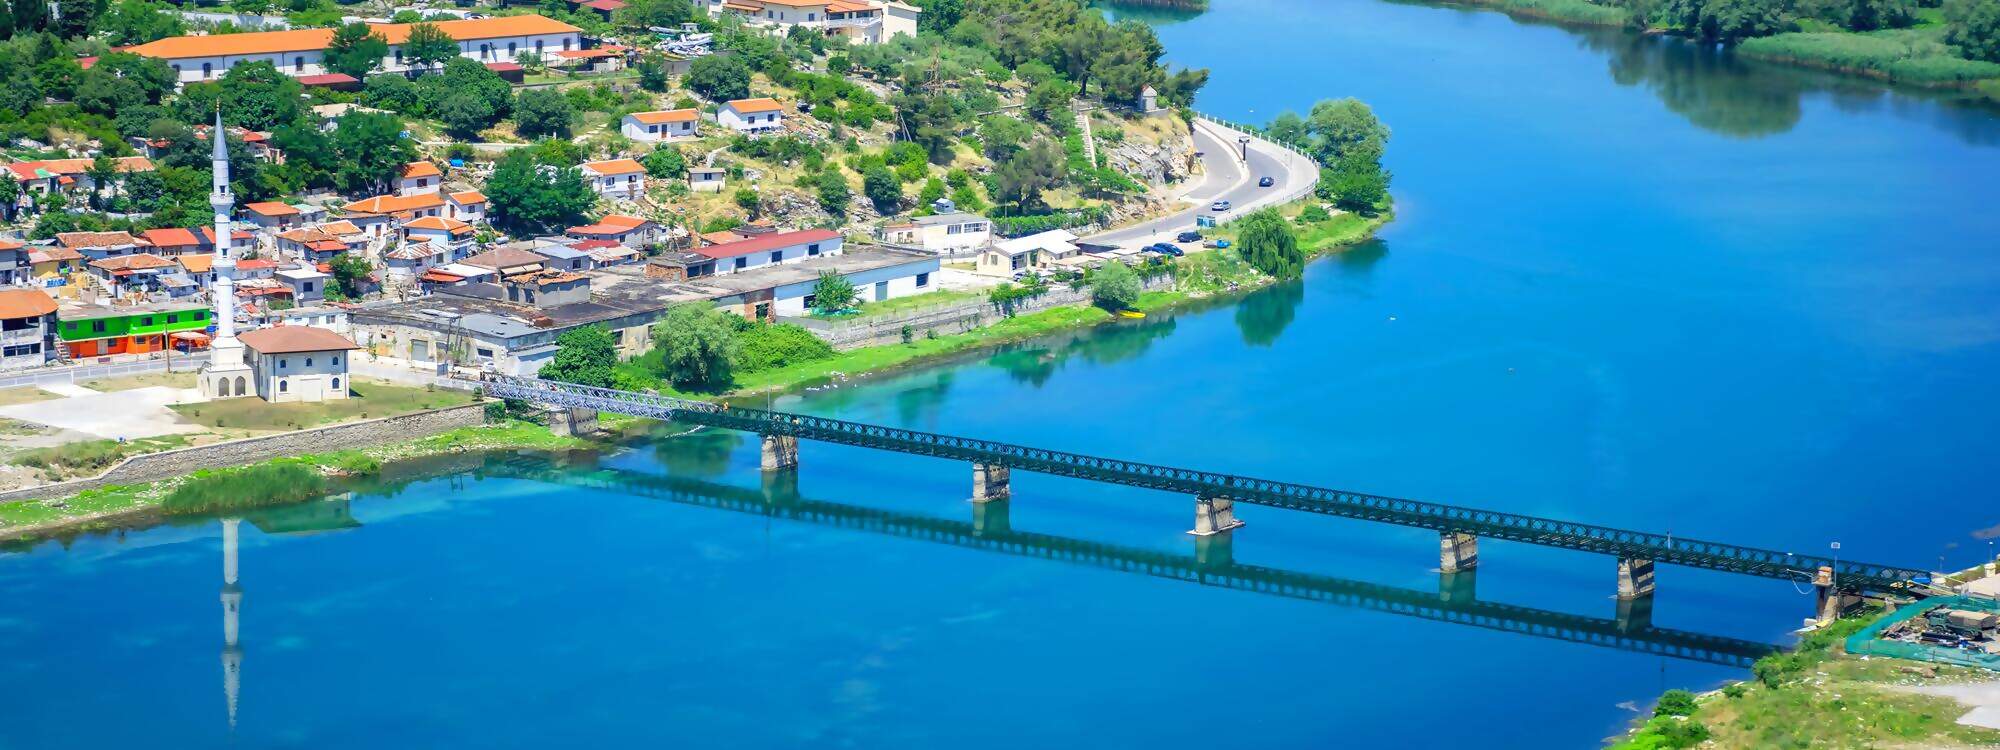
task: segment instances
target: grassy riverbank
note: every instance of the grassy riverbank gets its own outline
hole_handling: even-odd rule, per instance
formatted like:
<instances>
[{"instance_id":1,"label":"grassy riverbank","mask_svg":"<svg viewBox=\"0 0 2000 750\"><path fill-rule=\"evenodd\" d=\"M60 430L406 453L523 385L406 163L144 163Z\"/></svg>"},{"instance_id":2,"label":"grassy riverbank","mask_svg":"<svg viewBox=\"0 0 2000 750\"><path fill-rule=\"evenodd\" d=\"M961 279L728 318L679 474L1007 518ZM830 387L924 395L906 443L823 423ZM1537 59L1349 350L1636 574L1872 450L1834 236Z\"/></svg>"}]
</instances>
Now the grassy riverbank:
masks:
<instances>
[{"instance_id":1,"label":"grassy riverbank","mask_svg":"<svg viewBox=\"0 0 2000 750\"><path fill-rule=\"evenodd\" d=\"M1674 690L1661 698L1654 716L1612 745L1613 750L1654 750L1698 747L1736 750L1893 747L1926 748L1990 747L2000 743L2000 731L1959 725L1955 721L1968 710L1951 699L1914 693L1911 688L1994 679L1994 675L1982 670L1881 658L1858 658L1844 654L1840 644L1884 613L1880 609L1841 620L1803 636L1796 650L1761 658L1753 668L1754 677L1696 697Z\"/></svg>"}]
</instances>

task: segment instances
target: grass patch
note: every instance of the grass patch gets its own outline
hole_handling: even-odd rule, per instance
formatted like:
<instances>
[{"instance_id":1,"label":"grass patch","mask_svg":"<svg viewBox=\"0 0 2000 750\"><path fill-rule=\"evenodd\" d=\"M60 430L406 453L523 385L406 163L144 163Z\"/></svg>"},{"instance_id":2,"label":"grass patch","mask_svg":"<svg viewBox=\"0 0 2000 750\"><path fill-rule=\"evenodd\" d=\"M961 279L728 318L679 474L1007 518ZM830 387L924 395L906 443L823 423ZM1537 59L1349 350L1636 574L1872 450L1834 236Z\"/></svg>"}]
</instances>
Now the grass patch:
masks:
<instances>
[{"instance_id":1,"label":"grass patch","mask_svg":"<svg viewBox=\"0 0 2000 750\"><path fill-rule=\"evenodd\" d=\"M185 446L189 438L179 435L164 435L121 442L114 440L92 440L67 443L59 446L22 451L11 458L12 463L42 470L45 477L51 480L57 480L100 473L128 456L162 451Z\"/></svg>"},{"instance_id":2,"label":"grass patch","mask_svg":"<svg viewBox=\"0 0 2000 750\"><path fill-rule=\"evenodd\" d=\"M956 304L984 298L981 294L969 291L940 290L932 292L889 299L884 301L868 302L860 306L857 314L838 317L845 318L860 318L890 315L925 308Z\"/></svg>"},{"instance_id":3,"label":"grass patch","mask_svg":"<svg viewBox=\"0 0 2000 750\"><path fill-rule=\"evenodd\" d=\"M50 522L73 516L128 509L139 506L142 502L144 486L110 486L80 492L70 497L0 503L0 526L12 526Z\"/></svg>"},{"instance_id":4,"label":"grass patch","mask_svg":"<svg viewBox=\"0 0 2000 750\"><path fill-rule=\"evenodd\" d=\"M160 504L164 511L175 514L191 514L260 507L306 500L326 494L326 479L311 463L298 459L281 459L276 461L231 469L200 470L183 480Z\"/></svg>"},{"instance_id":5,"label":"grass patch","mask_svg":"<svg viewBox=\"0 0 2000 750\"><path fill-rule=\"evenodd\" d=\"M1631 12L1627 9L1595 4L1584 0L1468 0L1476 4L1488 5L1513 13L1564 22L1600 26L1627 26L1632 20Z\"/></svg>"},{"instance_id":6,"label":"grass patch","mask_svg":"<svg viewBox=\"0 0 2000 750\"><path fill-rule=\"evenodd\" d=\"M147 387L168 387L189 389L197 387L197 375L191 372L180 372L170 373L160 372L98 379L82 383L83 387L103 392L112 392L130 390Z\"/></svg>"},{"instance_id":7,"label":"grass patch","mask_svg":"<svg viewBox=\"0 0 2000 750\"><path fill-rule=\"evenodd\" d=\"M355 380L350 387L351 398L309 403L269 403L257 398L232 399L200 403L173 405L169 407L191 422L213 428L225 428L258 431L285 431L356 419L377 418L471 403L472 395L461 391L392 385L377 381Z\"/></svg>"},{"instance_id":8,"label":"grass patch","mask_svg":"<svg viewBox=\"0 0 2000 750\"><path fill-rule=\"evenodd\" d=\"M1843 32L1797 32L1744 40L1737 49L1746 56L1875 75L1895 81L1925 85L1964 85L1983 80L2000 78L2000 63L1969 60L1956 55L1955 50L1943 41L1944 28L1940 26L1859 33Z\"/></svg>"},{"instance_id":9,"label":"grass patch","mask_svg":"<svg viewBox=\"0 0 2000 750\"><path fill-rule=\"evenodd\" d=\"M62 398L60 395L32 387L17 387L13 388L0 389L0 406L7 406L39 402Z\"/></svg>"}]
</instances>

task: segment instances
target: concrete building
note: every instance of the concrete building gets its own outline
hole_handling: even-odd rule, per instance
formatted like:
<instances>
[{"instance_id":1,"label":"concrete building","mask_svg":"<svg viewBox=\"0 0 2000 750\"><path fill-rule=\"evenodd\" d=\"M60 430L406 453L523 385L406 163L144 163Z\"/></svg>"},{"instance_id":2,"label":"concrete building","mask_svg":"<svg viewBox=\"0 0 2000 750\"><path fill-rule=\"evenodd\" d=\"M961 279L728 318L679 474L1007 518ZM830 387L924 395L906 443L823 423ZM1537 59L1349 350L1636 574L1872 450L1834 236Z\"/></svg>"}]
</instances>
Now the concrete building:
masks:
<instances>
[{"instance_id":1,"label":"concrete building","mask_svg":"<svg viewBox=\"0 0 2000 750\"><path fill-rule=\"evenodd\" d=\"M406 221L401 226L402 241L405 247L426 245L430 256L443 259L432 261L446 263L457 261L472 252L475 247L475 231L467 222L435 216L427 216Z\"/></svg>"},{"instance_id":2,"label":"concrete building","mask_svg":"<svg viewBox=\"0 0 2000 750\"><path fill-rule=\"evenodd\" d=\"M0 285L18 285L30 283L33 278L29 258L31 252L22 241L8 239L0 239Z\"/></svg>"},{"instance_id":3,"label":"concrete building","mask_svg":"<svg viewBox=\"0 0 2000 750\"><path fill-rule=\"evenodd\" d=\"M655 143L696 138L700 111L691 108L633 113L624 116L621 123L621 133L636 142Z\"/></svg>"},{"instance_id":4,"label":"concrete building","mask_svg":"<svg viewBox=\"0 0 2000 750\"><path fill-rule=\"evenodd\" d=\"M585 240L607 240L627 247L638 248L649 247L665 240L665 230L657 224L644 218L615 214L608 214L590 225L568 228L566 232L569 236Z\"/></svg>"},{"instance_id":5,"label":"concrete building","mask_svg":"<svg viewBox=\"0 0 2000 750\"><path fill-rule=\"evenodd\" d=\"M10 370L41 366L54 355L54 339L57 303L45 293L36 289L0 289L0 369Z\"/></svg>"},{"instance_id":6,"label":"concrete building","mask_svg":"<svg viewBox=\"0 0 2000 750\"><path fill-rule=\"evenodd\" d=\"M938 256L871 246L865 246L839 255L824 255L768 268L756 273L724 275L697 280L700 287L722 291L712 297L717 306L751 319L774 320L779 316L803 316L814 306L813 290L822 272L837 273L854 285L860 302L875 302L933 291L941 264Z\"/></svg>"},{"instance_id":7,"label":"concrete building","mask_svg":"<svg viewBox=\"0 0 2000 750\"><path fill-rule=\"evenodd\" d=\"M93 260L132 254L139 251L139 240L127 232L119 231L110 232L65 232L56 234L56 240L59 246L79 253L82 257Z\"/></svg>"},{"instance_id":8,"label":"concrete building","mask_svg":"<svg viewBox=\"0 0 2000 750\"><path fill-rule=\"evenodd\" d=\"M984 217L968 213L950 213L919 217L907 222L883 227L879 235L882 241L894 244L919 247L935 252L947 253L984 247L992 241L991 223Z\"/></svg>"},{"instance_id":9,"label":"concrete building","mask_svg":"<svg viewBox=\"0 0 2000 750\"><path fill-rule=\"evenodd\" d=\"M674 253L656 257L647 264L647 274L667 280L684 280L749 271L767 266L800 261L825 255L837 255L842 252L844 240L840 234L831 230L817 229L789 232L776 232L733 242L700 247L685 253Z\"/></svg>"},{"instance_id":10,"label":"concrete building","mask_svg":"<svg viewBox=\"0 0 2000 750\"><path fill-rule=\"evenodd\" d=\"M281 255L314 264L330 262L343 253L364 253L370 240L367 234L350 221L343 220L302 227L279 233L275 237L275 247Z\"/></svg>"},{"instance_id":11,"label":"concrete building","mask_svg":"<svg viewBox=\"0 0 2000 750\"><path fill-rule=\"evenodd\" d=\"M246 361L252 371L256 395L270 402L313 402L348 398L349 393L348 354L359 347L346 338L323 328L304 326L279 326L249 331L238 337L246 351Z\"/></svg>"},{"instance_id":12,"label":"concrete building","mask_svg":"<svg viewBox=\"0 0 2000 750\"><path fill-rule=\"evenodd\" d=\"M398 234L397 227L399 222L417 218L443 216L449 204L445 197L436 193L421 193L414 195L381 195L347 203L342 208L342 217L376 240Z\"/></svg>"},{"instance_id":13,"label":"concrete building","mask_svg":"<svg viewBox=\"0 0 2000 750\"><path fill-rule=\"evenodd\" d=\"M180 266L173 261L155 255L140 253L96 260L89 263L90 272L113 299L148 295L167 291L163 279L166 275L180 272Z\"/></svg>"},{"instance_id":14,"label":"concrete building","mask_svg":"<svg viewBox=\"0 0 2000 750\"><path fill-rule=\"evenodd\" d=\"M281 202L256 202L244 206L248 223L268 232L274 232L300 225L302 221L301 212L298 208Z\"/></svg>"},{"instance_id":15,"label":"concrete building","mask_svg":"<svg viewBox=\"0 0 2000 750\"><path fill-rule=\"evenodd\" d=\"M326 286L330 279L330 275L310 267L279 270L274 275L276 279L291 288L291 296L296 306L303 307L318 305L324 302Z\"/></svg>"},{"instance_id":16,"label":"concrete building","mask_svg":"<svg viewBox=\"0 0 2000 750\"><path fill-rule=\"evenodd\" d=\"M726 170L720 168L691 166L688 170L688 184L691 192L721 192L726 185Z\"/></svg>"},{"instance_id":17,"label":"concrete building","mask_svg":"<svg viewBox=\"0 0 2000 750\"><path fill-rule=\"evenodd\" d=\"M740 133L753 134L783 129L783 106L774 99L764 97L728 101L721 105L716 116L720 125Z\"/></svg>"},{"instance_id":18,"label":"concrete building","mask_svg":"<svg viewBox=\"0 0 2000 750\"><path fill-rule=\"evenodd\" d=\"M645 169L637 160L625 158L586 163L581 166L582 173L595 192L608 198L636 199L644 193Z\"/></svg>"},{"instance_id":19,"label":"concrete building","mask_svg":"<svg viewBox=\"0 0 2000 750\"><path fill-rule=\"evenodd\" d=\"M486 213L489 202L487 197L477 190L467 190L447 194L445 217L469 223L477 223L485 221L487 217Z\"/></svg>"},{"instance_id":20,"label":"concrete building","mask_svg":"<svg viewBox=\"0 0 2000 750\"><path fill-rule=\"evenodd\" d=\"M1066 230L1057 229L995 243L988 249L980 253L975 264L975 271L985 274L1004 275L1046 267L1051 261L1075 253L1077 236Z\"/></svg>"},{"instance_id":21,"label":"concrete building","mask_svg":"<svg viewBox=\"0 0 2000 750\"><path fill-rule=\"evenodd\" d=\"M67 286L72 276L85 270L87 261L80 252L60 246L47 246L30 249L26 256L31 277L30 283L39 287L53 289Z\"/></svg>"},{"instance_id":22,"label":"concrete building","mask_svg":"<svg viewBox=\"0 0 2000 750\"><path fill-rule=\"evenodd\" d=\"M94 160L85 158L15 162L6 166L24 195L30 193L44 194L75 191L87 194L97 187L90 173ZM122 186L125 176L132 173L153 171L157 168L150 160L142 156L113 158L117 182Z\"/></svg>"},{"instance_id":23,"label":"concrete building","mask_svg":"<svg viewBox=\"0 0 2000 750\"><path fill-rule=\"evenodd\" d=\"M57 313L57 342L67 349L67 357L77 359L103 356L157 352L181 342L193 345L205 345L210 338L203 332L213 320L205 306L195 303L176 303L121 306L81 305L61 307Z\"/></svg>"},{"instance_id":24,"label":"concrete building","mask_svg":"<svg viewBox=\"0 0 2000 750\"><path fill-rule=\"evenodd\" d=\"M442 186L443 174L437 166L427 161L418 161L405 164L400 173L397 186L399 195L408 196L427 193L440 193Z\"/></svg>"},{"instance_id":25,"label":"concrete building","mask_svg":"<svg viewBox=\"0 0 2000 750\"><path fill-rule=\"evenodd\" d=\"M730 13L742 18L747 25L774 33L787 33L792 27L801 26L821 31L829 36L841 36L860 44L874 44L899 36L916 36L920 8L891 0L696 0L707 5L710 15Z\"/></svg>"},{"instance_id":26,"label":"concrete building","mask_svg":"<svg viewBox=\"0 0 2000 750\"><path fill-rule=\"evenodd\" d=\"M322 58L336 31L332 27L230 34L169 37L126 49L131 53L165 60L183 83L217 79L238 63L260 61L272 63L282 72L298 78L327 74ZM580 28L539 15L520 15L433 22L449 37L458 42L461 56L487 63L510 63L523 53L538 55L545 61L556 61L558 52L584 48ZM385 38L392 48L380 67L384 72L404 72L413 69L413 62L406 61L402 46L414 24L369 24L371 30Z\"/></svg>"}]
</instances>

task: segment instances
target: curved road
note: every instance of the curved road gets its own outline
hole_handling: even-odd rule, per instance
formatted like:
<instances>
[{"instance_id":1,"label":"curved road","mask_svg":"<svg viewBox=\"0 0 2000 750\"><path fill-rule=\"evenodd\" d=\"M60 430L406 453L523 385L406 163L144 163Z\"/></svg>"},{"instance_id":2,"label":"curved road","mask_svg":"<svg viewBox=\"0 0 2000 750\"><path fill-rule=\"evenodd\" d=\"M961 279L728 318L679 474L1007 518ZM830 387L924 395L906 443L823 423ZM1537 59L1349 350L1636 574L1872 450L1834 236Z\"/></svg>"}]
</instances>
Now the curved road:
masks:
<instances>
[{"instance_id":1,"label":"curved road","mask_svg":"<svg viewBox=\"0 0 2000 750\"><path fill-rule=\"evenodd\" d=\"M1177 233L1194 229L1197 215L1212 214L1220 220L1230 220L1308 189L1318 179L1318 168L1311 161L1260 138L1251 138L1248 161L1237 158L1237 131L1203 119L1194 120L1193 136L1198 149L1203 152L1204 180L1185 193L1183 199L1191 204L1187 209L1162 217L1114 229L1083 238L1086 243L1134 248L1157 242L1171 242ZM1228 199L1234 206L1227 212L1210 212L1209 205L1217 199ZM1275 183L1269 187L1257 187L1258 178L1271 176Z\"/></svg>"}]
</instances>

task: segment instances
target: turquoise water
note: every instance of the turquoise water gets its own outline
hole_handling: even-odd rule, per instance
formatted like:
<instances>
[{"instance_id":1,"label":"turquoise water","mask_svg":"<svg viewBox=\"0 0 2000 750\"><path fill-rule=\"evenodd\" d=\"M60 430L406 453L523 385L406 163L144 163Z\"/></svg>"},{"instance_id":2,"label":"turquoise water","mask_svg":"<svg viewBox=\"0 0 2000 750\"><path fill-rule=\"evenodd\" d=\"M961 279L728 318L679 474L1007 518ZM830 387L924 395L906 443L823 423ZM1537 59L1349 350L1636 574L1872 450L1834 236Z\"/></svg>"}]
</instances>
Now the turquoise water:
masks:
<instances>
[{"instance_id":1,"label":"turquoise water","mask_svg":"<svg viewBox=\"0 0 2000 750\"><path fill-rule=\"evenodd\" d=\"M0 556L1 747L238 746L252 747L641 745L917 747L1164 746L1199 740L1226 747L1592 747L1664 688L1711 686L1743 670L1376 610L1431 594L1443 617L1503 604L1611 621L1612 560L1501 543L1485 544L1476 587L1438 579L1434 535L1245 507L1235 562L1334 580L1337 602L1287 598L1119 570L1195 556L1188 498L1020 474L1006 519L974 515L967 466L807 443L795 486L761 480L753 440L702 433L557 465L531 458L495 459L316 505L240 522L238 647L224 635L222 523L212 518ZM1389 155L1401 215L1378 242L1311 268L1305 280L1228 303L777 401L778 408L1790 549L1920 566L1973 564L2000 526L1987 442L1996 408L2000 123L1987 108L1751 64L1669 42L1519 23L1491 13L1364 1L1229 0L1203 16L1160 26L1173 60L1215 69L1202 108L1249 120L1337 95L1368 99L1396 133ZM1663 567L1653 626L1777 643L1811 610L1794 584ZM240 668L232 728L224 663ZM1032 554L981 549L996 533Z\"/></svg>"}]
</instances>

